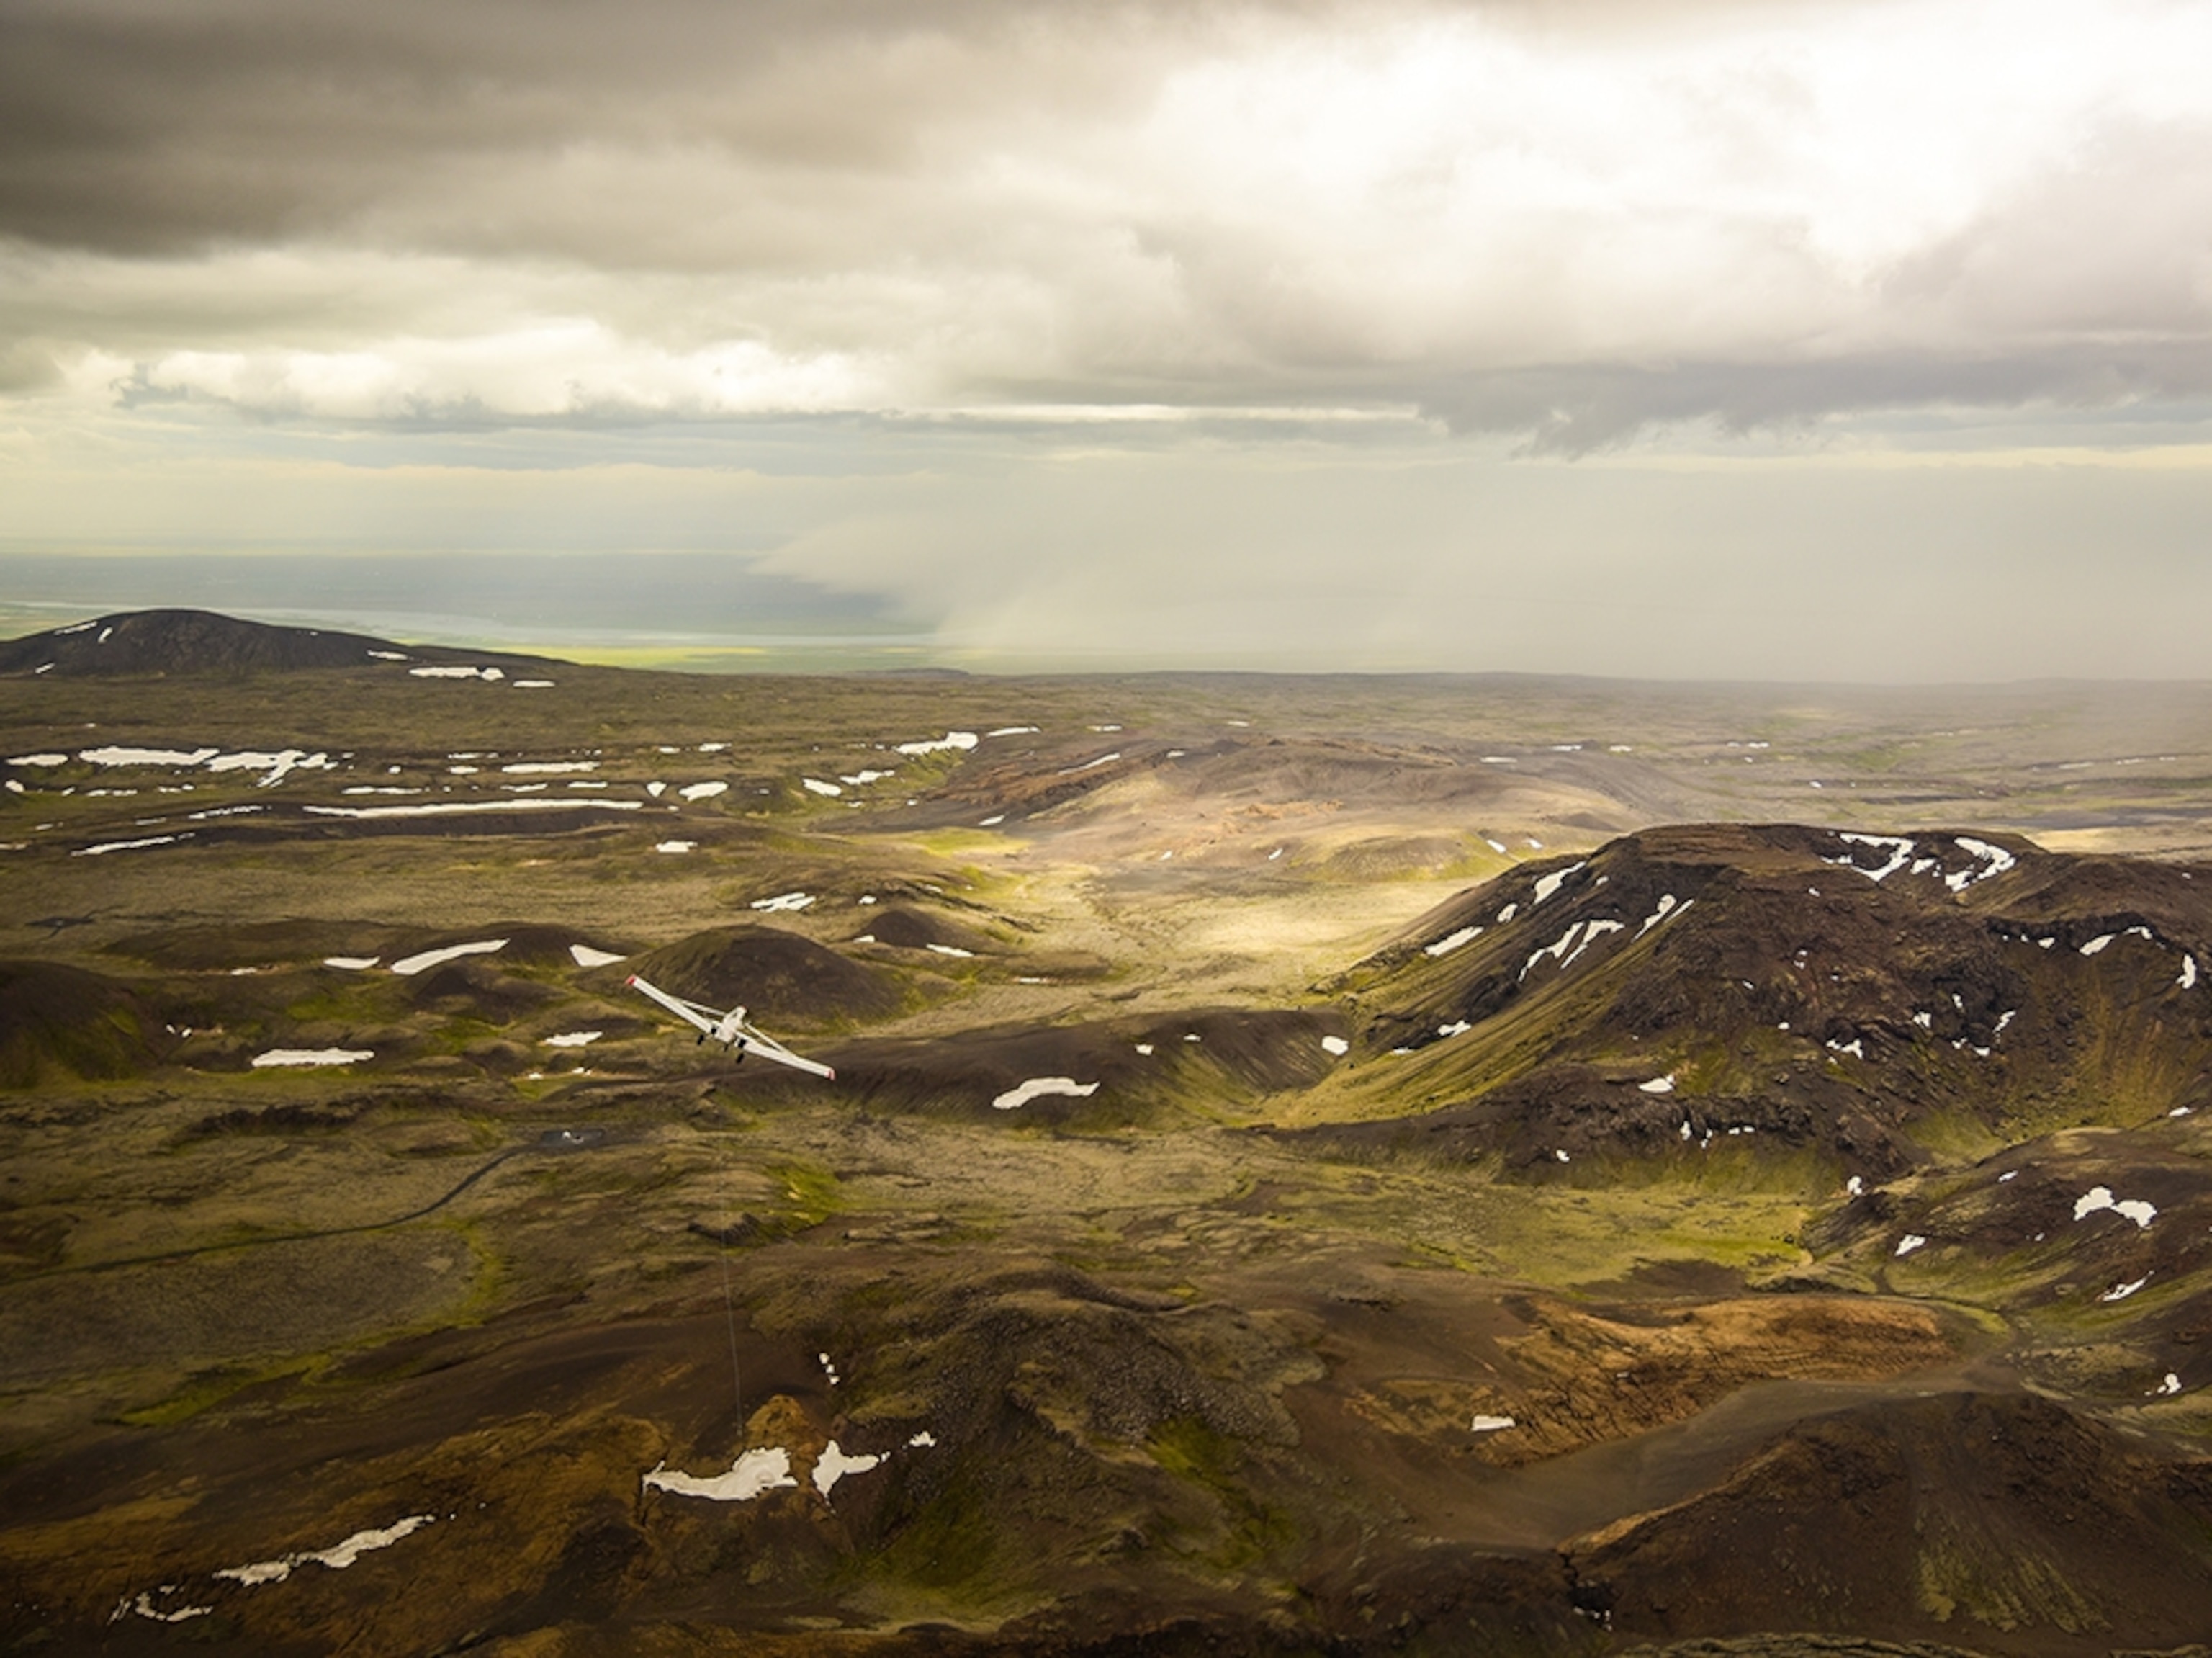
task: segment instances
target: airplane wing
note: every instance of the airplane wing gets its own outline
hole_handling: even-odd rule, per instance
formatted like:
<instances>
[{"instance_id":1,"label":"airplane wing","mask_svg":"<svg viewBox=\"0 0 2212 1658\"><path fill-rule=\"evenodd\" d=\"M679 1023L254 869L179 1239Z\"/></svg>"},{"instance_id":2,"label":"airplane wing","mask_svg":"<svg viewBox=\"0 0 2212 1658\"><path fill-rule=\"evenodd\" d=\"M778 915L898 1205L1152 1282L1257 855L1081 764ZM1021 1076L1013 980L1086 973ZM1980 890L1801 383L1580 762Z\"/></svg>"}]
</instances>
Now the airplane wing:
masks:
<instances>
[{"instance_id":1,"label":"airplane wing","mask_svg":"<svg viewBox=\"0 0 2212 1658\"><path fill-rule=\"evenodd\" d=\"M835 1080L835 1070L825 1064L796 1055L750 1026L744 1027L745 1051L787 1066L830 1080Z\"/></svg>"},{"instance_id":2,"label":"airplane wing","mask_svg":"<svg viewBox=\"0 0 2212 1658\"><path fill-rule=\"evenodd\" d=\"M825 1079L835 1080L834 1069L793 1053L742 1020L737 1022L733 1040L726 1012L676 997L633 974L627 980L628 984L709 1037L735 1047L741 1055L751 1051L772 1061Z\"/></svg>"},{"instance_id":3,"label":"airplane wing","mask_svg":"<svg viewBox=\"0 0 2212 1658\"><path fill-rule=\"evenodd\" d=\"M706 1034L714 1034L720 1015L720 1011L704 1008L673 996L635 975L632 975L625 981L629 985Z\"/></svg>"}]
</instances>

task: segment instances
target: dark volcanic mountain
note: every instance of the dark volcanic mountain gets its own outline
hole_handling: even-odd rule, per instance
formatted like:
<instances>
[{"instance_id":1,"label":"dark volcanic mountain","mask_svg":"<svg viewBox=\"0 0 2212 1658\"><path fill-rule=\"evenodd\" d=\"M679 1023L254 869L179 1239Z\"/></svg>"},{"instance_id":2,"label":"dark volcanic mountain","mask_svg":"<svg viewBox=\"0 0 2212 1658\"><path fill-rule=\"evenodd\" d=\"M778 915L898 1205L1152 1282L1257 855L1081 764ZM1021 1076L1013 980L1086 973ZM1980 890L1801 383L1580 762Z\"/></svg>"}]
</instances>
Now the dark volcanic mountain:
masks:
<instances>
[{"instance_id":1,"label":"dark volcanic mountain","mask_svg":"<svg viewBox=\"0 0 2212 1658\"><path fill-rule=\"evenodd\" d=\"M1761 1151L1811 1150L1847 1173L1880 1179L1928 1161L1929 1131L2024 1137L2061 1124L2139 1121L2212 1100L2212 879L2171 864L2044 853L2018 838L1929 832L1885 837L1797 826L1687 826L1627 836L1585 857L1534 863L1449 902L1346 978L1372 1118L1331 1134L1571 1173L1581 1158L1698 1159L1727 1139Z\"/></svg>"},{"instance_id":2,"label":"dark volcanic mountain","mask_svg":"<svg viewBox=\"0 0 2212 1658\"><path fill-rule=\"evenodd\" d=\"M543 666L546 659L425 646L402 646L378 637L335 631L264 625L198 609L161 609L118 613L0 643L0 675L52 674L62 677L252 673L308 668L357 667L376 662L470 663L525 668Z\"/></svg>"},{"instance_id":3,"label":"dark volcanic mountain","mask_svg":"<svg viewBox=\"0 0 2212 1658\"><path fill-rule=\"evenodd\" d=\"M1652 1637L1705 1628L1802 1627L1913 1638L1968 1620L1997 1631L2039 1626L2080 1635L2093 1631L2111 1645L2168 1648L2212 1629L2212 1587L2200 1569L2204 1524L2212 1514L2212 1469L2147 1457L2124 1437L2038 1397L1954 1393L1865 1405L1796 1425L1701 1496L1662 1512L1634 1516L1566 1547L1580 1582L1603 1600L1616 1628Z\"/></svg>"}]
</instances>

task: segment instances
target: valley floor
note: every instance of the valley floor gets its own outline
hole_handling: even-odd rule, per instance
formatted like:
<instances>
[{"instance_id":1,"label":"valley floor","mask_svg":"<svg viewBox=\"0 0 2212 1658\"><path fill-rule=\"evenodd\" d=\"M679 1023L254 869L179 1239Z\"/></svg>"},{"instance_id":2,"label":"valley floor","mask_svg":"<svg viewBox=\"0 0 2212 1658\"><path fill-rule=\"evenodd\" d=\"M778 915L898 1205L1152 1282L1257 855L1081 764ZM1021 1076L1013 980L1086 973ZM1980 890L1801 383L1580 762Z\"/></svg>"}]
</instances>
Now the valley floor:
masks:
<instances>
[{"instance_id":1,"label":"valley floor","mask_svg":"<svg viewBox=\"0 0 2212 1658\"><path fill-rule=\"evenodd\" d=\"M0 925L0 1650L586 1654L1370 1653L2183 1652L2212 1622L2212 698L2125 688L1814 693L1528 681L757 680L385 659L258 675L5 679ZM733 1064L623 986L630 972L752 1017L839 1080Z\"/></svg>"}]
</instances>

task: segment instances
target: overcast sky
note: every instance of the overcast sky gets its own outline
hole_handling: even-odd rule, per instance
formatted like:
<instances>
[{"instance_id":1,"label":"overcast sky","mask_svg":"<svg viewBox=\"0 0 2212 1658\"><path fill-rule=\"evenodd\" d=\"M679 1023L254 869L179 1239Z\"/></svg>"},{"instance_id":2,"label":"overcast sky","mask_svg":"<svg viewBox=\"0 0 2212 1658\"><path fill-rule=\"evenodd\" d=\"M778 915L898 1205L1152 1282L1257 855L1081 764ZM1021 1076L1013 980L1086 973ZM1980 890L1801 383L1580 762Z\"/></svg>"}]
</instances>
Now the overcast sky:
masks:
<instances>
[{"instance_id":1,"label":"overcast sky","mask_svg":"<svg viewBox=\"0 0 2212 1658\"><path fill-rule=\"evenodd\" d=\"M699 635L879 626L970 665L1508 668L1643 675L2006 678L2054 674L2212 677L2212 3L1936 0L1498 0L1498 3L1022 4L988 0L11 0L0 9L0 598L177 597L219 566L231 608L252 611L257 569L293 607L392 611L441 568L506 570L537 609L464 583L480 621L573 630L625 568L623 626Z\"/></svg>"}]
</instances>

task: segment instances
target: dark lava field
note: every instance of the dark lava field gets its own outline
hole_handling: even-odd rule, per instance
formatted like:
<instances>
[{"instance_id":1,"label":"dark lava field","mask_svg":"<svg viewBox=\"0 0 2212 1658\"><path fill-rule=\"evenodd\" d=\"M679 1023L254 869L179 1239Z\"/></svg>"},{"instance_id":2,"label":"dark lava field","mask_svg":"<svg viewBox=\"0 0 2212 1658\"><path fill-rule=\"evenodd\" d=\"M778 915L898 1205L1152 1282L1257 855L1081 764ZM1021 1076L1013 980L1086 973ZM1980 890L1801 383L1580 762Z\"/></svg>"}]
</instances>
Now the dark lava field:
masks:
<instances>
[{"instance_id":1,"label":"dark lava field","mask_svg":"<svg viewBox=\"0 0 2212 1658\"><path fill-rule=\"evenodd\" d=\"M2212 687L1705 687L1520 678L700 676L606 669L150 611L0 644L0 1652L953 1658L990 1654L2204 1655L2212 1612ZM629 975L753 1019L836 1080L729 1057L626 986Z\"/></svg>"}]
</instances>

